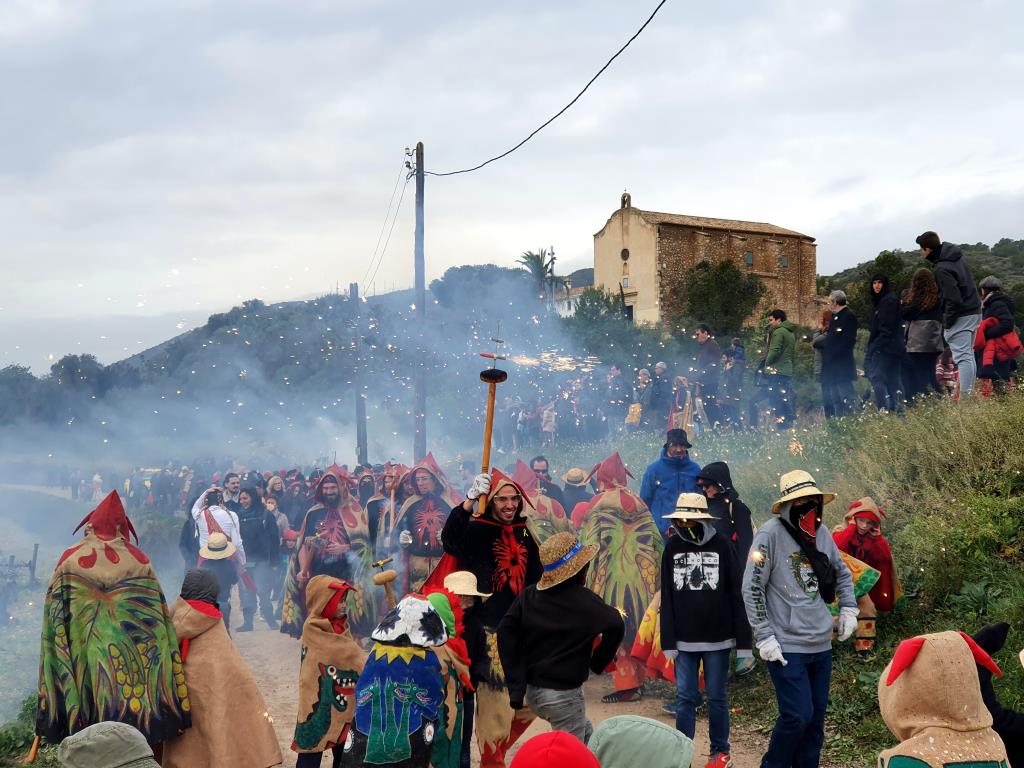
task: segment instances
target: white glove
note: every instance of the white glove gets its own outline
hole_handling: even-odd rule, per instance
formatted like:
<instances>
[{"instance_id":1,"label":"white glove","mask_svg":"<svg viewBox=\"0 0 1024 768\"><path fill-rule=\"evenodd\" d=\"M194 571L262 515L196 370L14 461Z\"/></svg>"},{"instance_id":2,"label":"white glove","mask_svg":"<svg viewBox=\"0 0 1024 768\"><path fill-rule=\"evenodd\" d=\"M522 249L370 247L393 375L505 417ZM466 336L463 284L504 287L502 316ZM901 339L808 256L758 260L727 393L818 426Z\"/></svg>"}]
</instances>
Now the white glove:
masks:
<instances>
[{"instance_id":1,"label":"white glove","mask_svg":"<svg viewBox=\"0 0 1024 768\"><path fill-rule=\"evenodd\" d=\"M845 641L855 634L857 626L857 618L860 611L855 607L841 607L838 622L838 640Z\"/></svg>"},{"instance_id":2,"label":"white glove","mask_svg":"<svg viewBox=\"0 0 1024 768\"><path fill-rule=\"evenodd\" d=\"M399 543L404 547L412 546L413 540L411 532L407 530L400 531L399 539Z\"/></svg>"},{"instance_id":3,"label":"white glove","mask_svg":"<svg viewBox=\"0 0 1024 768\"><path fill-rule=\"evenodd\" d=\"M475 500L481 496L489 493L490 489L490 478L488 474L481 473L474 478L473 483L467 494L468 500Z\"/></svg>"},{"instance_id":4,"label":"white glove","mask_svg":"<svg viewBox=\"0 0 1024 768\"><path fill-rule=\"evenodd\" d=\"M758 652L762 659L768 662L778 661L784 666L788 664L787 660L784 658L780 644L774 636L771 636L765 640L757 643Z\"/></svg>"},{"instance_id":5,"label":"white glove","mask_svg":"<svg viewBox=\"0 0 1024 768\"><path fill-rule=\"evenodd\" d=\"M666 659L672 662L674 662L678 656L678 650L663 650L663 654Z\"/></svg>"}]
</instances>

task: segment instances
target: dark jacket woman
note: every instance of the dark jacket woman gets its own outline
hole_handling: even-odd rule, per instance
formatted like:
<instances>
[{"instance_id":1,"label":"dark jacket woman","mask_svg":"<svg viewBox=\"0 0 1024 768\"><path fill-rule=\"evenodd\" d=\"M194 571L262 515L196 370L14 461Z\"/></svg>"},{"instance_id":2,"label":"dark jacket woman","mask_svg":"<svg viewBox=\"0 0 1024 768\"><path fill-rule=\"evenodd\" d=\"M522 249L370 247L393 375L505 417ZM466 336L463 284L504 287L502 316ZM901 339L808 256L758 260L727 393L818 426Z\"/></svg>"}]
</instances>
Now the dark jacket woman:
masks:
<instances>
[{"instance_id":1,"label":"dark jacket woman","mask_svg":"<svg viewBox=\"0 0 1024 768\"><path fill-rule=\"evenodd\" d=\"M269 562L275 564L279 561L280 531L276 519L266 508L254 489L248 488L240 491L240 496L248 495L252 501L249 507L240 506L237 513L247 562Z\"/></svg>"},{"instance_id":2,"label":"dark jacket woman","mask_svg":"<svg viewBox=\"0 0 1024 768\"><path fill-rule=\"evenodd\" d=\"M857 380L857 371L854 356L854 350L859 324L855 314L845 305L833 315L822 350L822 383L851 382Z\"/></svg>"}]
</instances>

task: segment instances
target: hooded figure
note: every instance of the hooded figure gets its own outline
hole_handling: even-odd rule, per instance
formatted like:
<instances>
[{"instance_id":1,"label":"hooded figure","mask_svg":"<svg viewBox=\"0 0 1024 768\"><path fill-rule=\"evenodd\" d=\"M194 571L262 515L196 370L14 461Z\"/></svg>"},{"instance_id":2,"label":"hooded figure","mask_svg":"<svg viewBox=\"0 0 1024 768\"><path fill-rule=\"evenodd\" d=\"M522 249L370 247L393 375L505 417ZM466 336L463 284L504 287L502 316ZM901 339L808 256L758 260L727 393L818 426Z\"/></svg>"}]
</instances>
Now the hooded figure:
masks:
<instances>
[{"instance_id":1,"label":"hooded figure","mask_svg":"<svg viewBox=\"0 0 1024 768\"><path fill-rule=\"evenodd\" d=\"M70 734L102 721L119 721L136 727L152 745L172 738L191 725L190 706L182 662L164 595L148 557L129 540L135 533L116 491L112 491L75 529L85 527L84 541L63 552L49 583L43 607L36 734L55 745Z\"/></svg>"},{"instance_id":2,"label":"hooded figure","mask_svg":"<svg viewBox=\"0 0 1024 768\"><path fill-rule=\"evenodd\" d=\"M899 580L890 546L882 531L882 525L887 516L871 497L863 497L849 506L846 527L835 533L833 538L838 548L879 572L879 578L868 594L875 607L884 612L892 611L903 598L903 589Z\"/></svg>"},{"instance_id":3,"label":"hooded figure","mask_svg":"<svg viewBox=\"0 0 1024 768\"><path fill-rule=\"evenodd\" d=\"M589 503L580 523L580 539L586 545L596 545L600 548L588 573L587 586L606 602L620 611L625 616L625 632L615 663L613 678L615 691L602 699L606 703L637 700L641 697L640 689L646 676L645 666L630 655L641 618L659 588L660 565L664 540L647 506L642 499L627 488L627 470L617 451L595 467L591 474L596 478L599 492Z\"/></svg>"},{"instance_id":4,"label":"hooded figure","mask_svg":"<svg viewBox=\"0 0 1024 768\"><path fill-rule=\"evenodd\" d=\"M425 595L443 621L449 639L445 644L434 649L441 665L444 694L443 704L439 712L439 721L430 761L432 768L459 768L463 747L465 695L474 691L470 678L470 659L464 637L463 612L459 597L445 588Z\"/></svg>"},{"instance_id":5,"label":"hooded figure","mask_svg":"<svg viewBox=\"0 0 1024 768\"><path fill-rule=\"evenodd\" d=\"M563 532L575 532L575 528L567 517L564 508L557 500L541 492L540 482L535 472L523 460L517 460L513 480L523 489L534 509L524 514L528 520L528 526L538 543L541 544L554 533Z\"/></svg>"},{"instance_id":6,"label":"hooded figure","mask_svg":"<svg viewBox=\"0 0 1024 768\"><path fill-rule=\"evenodd\" d=\"M375 643L356 685L356 707L354 723L348 731L341 763L346 768L367 765L385 765L403 768L427 768L438 729L438 723L444 699L441 664L434 649L445 644L448 638L444 622L427 598L420 595L407 595L383 618L371 636Z\"/></svg>"},{"instance_id":7,"label":"hooded figure","mask_svg":"<svg viewBox=\"0 0 1024 768\"><path fill-rule=\"evenodd\" d=\"M355 585L357 589L349 595L349 615L356 632L369 630L375 617L375 605L367 596L373 593L371 562L372 558L367 515L351 495L351 480L343 468L333 465L325 471L317 483L314 497L316 502L305 515L285 582L285 595L282 613L281 631L294 637L301 636L306 614L305 586L314 575L328 575Z\"/></svg>"},{"instance_id":8,"label":"hooded figure","mask_svg":"<svg viewBox=\"0 0 1024 768\"><path fill-rule=\"evenodd\" d=\"M413 492L400 506L393 523L393 533L397 533L397 541L392 540L390 545L401 543L406 579L404 592L418 591L444 554L440 536L449 512L460 500L447 481L433 457L429 453L426 458L411 469L399 483L410 488Z\"/></svg>"},{"instance_id":9,"label":"hooded figure","mask_svg":"<svg viewBox=\"0 0 1024 768\"><path fill-rule=\"evenodd\" d=\"M659 458L647 467L642 478L639 496L652 514L661 533L665 535L672 524L663 517L674 510L676 501L680 493L698 491L696 481L701 466L688 456L688 449L692 447L687 438L687 433L681 429L673 429L668 432L666 442L663 446ZM624 480L620 485L625 486Z\"/></svg>"},{"instance_id":10,"label":"hooded figure","mask_svg":"<svg viewBox=\"0 0 1024 768\"><path fill-rule=\"evenodd\" d=\"M186 573L180 595L171 608L171 616L180 646L192 714L192 727L176 738L165 743L161 763L164 768L195 768L199 766L216 766L220 768L266 768L282 764L282 756L266 705L248 668L228 635L217 604L219 585L213 573L197 569Z\"/></svg>"},{"instance_id":11,"label":"hooded figure","mask_svg":"<svg viewBox=\"0 0 1024 768\"><path fill-rule=\"evenodd\" d=\"M878 683L879 708L883 719L900 744L879 754L879 768L938 768L975 765L1006 766L1008 757L1003 743L992 728L993 720L983 700L978 680L977 665L1001 677L1001 672L988 654L963 632L946 631L907 639L899 645L892 660L882 673Z\"/></svg>"},{"instance_id":12,"label":"hooded figure","mask_svg":"<svg viewBox=\"0 0 1024 768\"><path fill-rule=\"evenodd\" d=\"M891 290L888 277L882 274L872 276L869 292L874 308L874 313L865 358L866 371L874 391L876 406L880 409L894 410L901 406L901 363L905 349L904 332L899 299Z\"/></svg>"},{"instance_id":13,"label":"hooded figure","mask_svg":"<svg viewBox=\"0 0 1024 768\"><path fill-rule=\"evenodd\" d=\"M316 765L320 762L319 754L342 743L354 715L356 682L365 665L366 654L356 643L349 629L344 607L353 587L344 581L324 575L312 578L306 588L307 617L303 629L297 719L291 749L299 754L316 753Z\"/></svg>"},{"instance_id":14,"label":"hooded figure","mask_svg":"<svg viewBox=\"0 0 1024 768\"><path fill-rule=\"evenodd\" d=\"M389 464L385 466L379 482L378 492L368 500L365 507L374 544L374 559L382 559L391 555L391 540L395 514L401 506L403 500L399 492L400 480L408 471L408 467L398 464Z\"/></svg>"},{"instance_id":15,"label":"hooded figure","mask_svg":"<svg viewBox=\"0 0 1024 768\"><path fill-rule=\"evenodd\" d=\"M998 700L992 682L993 673L990 667L981 663L976 663L982 698L993 719L993 729L1000 737L1006 749L1011 766L1024 766L1024 712L1004 708ZM1005 644L1011 626L1004 621L981 629L972 636L978 646L990 656L999 652Z\"/></svg>"},{"instance_id":16,"label":"hooded figure","mask_svg":"<svg viewBox=\"0 0 1024 768\"><path fill-rule=\"evenodd\" d=\"M446 556L429 582L435 581L456 570L465 570L473 573L480 588L491 593L491 598L473 610L473 627L467 627L467 632L484 631L488 658L484 660L473 659L473 665L484 677L476 692L477 709L476 728L482 768L496 768L505 764L505 753L533 721L533 716L528 709L513 711L510 706L503 671L498 656L496 634L498 624L510 606L526 587L538 582L542 574L538 545L528 528L524 508L531 503L525 491L496 467L489 476L478 476L467 500L452 510L441 534ZM472 506L481 493L488 493L488 507L477 515ZM486 490L479 489L477 483L481 480L487 484Z\"/></svg>"}]
</instances>

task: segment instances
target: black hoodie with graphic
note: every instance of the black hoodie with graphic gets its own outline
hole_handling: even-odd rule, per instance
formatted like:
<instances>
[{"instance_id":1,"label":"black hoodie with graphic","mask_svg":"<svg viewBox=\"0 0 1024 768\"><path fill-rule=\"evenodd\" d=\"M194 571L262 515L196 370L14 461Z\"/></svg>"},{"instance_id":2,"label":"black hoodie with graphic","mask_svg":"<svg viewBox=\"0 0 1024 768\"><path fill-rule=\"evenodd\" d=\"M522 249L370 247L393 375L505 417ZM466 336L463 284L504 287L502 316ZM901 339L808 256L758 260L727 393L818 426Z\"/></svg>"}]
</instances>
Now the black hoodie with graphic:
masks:
<instances>
[{"instance_id":1,"label":"black hoodie with graphic","mask_svg":"<svg viewBox=\"0 0 1024 768\"><path fill-rule=\"evenodd\" d=\"M945 329L950 329L960 317L981 314L981 302L972 274L960 248L952 243L943 242L938 253L931 251L927 258L934 265L933 272L940 291L943 323Z\"/></svg>"}]
</instances>

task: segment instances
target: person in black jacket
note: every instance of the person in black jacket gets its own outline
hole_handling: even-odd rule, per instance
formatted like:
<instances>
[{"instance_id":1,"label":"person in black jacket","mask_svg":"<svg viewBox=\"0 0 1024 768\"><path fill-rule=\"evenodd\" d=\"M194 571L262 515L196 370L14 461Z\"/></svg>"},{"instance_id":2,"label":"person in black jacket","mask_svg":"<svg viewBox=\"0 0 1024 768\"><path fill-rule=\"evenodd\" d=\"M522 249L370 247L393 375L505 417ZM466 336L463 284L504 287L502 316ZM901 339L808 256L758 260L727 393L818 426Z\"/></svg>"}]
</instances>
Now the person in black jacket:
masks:
<instances>
[{"instance_id":1,"label":"person in black jacket","mask_svg":"<svg viewBox=\"0 0 1024 768\"><path fill-rule=\"evenodd\" d=\"M751 510L739 499L737 492L733 486L729 466L724 462L711 462L702 468L697 477L697 486L707 499L708 511L713 517L712 524L720 536L732 543L736 550L737 562L743 564L749 555L754 535ZM752 649L752 645L737 645L737 655L735 671L737 677L741 677L752 671L755 665ZM739 620L746 622L745 612ZM745 633L750 636L749 624Z\"/></svg>"},{"instance_id":2,"label":"person in black jacket","mask_svg":"<svg viewBox=\"0 0 1024 768\"><path fill-rule=\"evenodd\" d=\"M246 556L246 565L256 585L256 591L240 588L240 601L243 613L243 622L236 630L240 632L252 631L258 600L260 611L269 628L276 630L278 626L271 598L274 577L273 568L280 556L280 530L276 518L264 506L256 490L250 486L240 490L238 498L238 511L239 525Z\"/></svg>"},{"instance_id":3,"label":"person in black jacket","mask_svg":"<svg viewBox=\"0 0 1024 768\"><path fill-rule=\"evenodd\" d=\"M665 517L674 523L662 556L661 571L662 595L660 622L660 638L664 656L674 661L677 687L676 728L685 735L693 739L696 722L696 708L700 703L699 674L702 663L708 702L710 749L709 765L724 768L731 764L729 738L729 717L726 687L730 655L733 646L751 647L750 629L746 621L742 595L742 571L733 544L716 530L704 495L683 492L679 497L674 511Z\"/></svg>"},{"instance_id":4,"label":"person in black jacket","mask_svg":"<svg viewBox=\"0 0 1024 768\"><path fill-rule=\"evenodd\" d=\"M589 565L598 551L598 545L583 545L573 533L563 532L552 536L541 546L540 555L545 573L536 585L526 589L507 611L498 628L498 649L507 680L510 704L514 710L522 709L525 703L537 716L549 722L553 730L567 731L586 745L594 729L587 716L582 686L591 672L599 675L613 660L625 631L622 615L584 585Z\"/></svg>"},{"instance_id":5,"label":"person in black jacket","mask_svg":"<svg viewBox=\"0 0 1024 768\"><path fill-rule=\"evenodd\" d=\"M986 276L979 284L982 293L981 304L983 312L982 321L992 318L996 318L996 323L985 328L984 335L985 341L998 338L1014 331L1014 305L1012 299L1002 291L999 279L994 276ZM995 360L991 366L982 366L982 349L976 349L976 354L979 378L989 379L995 381L1008 381L1016 367L1016 360Z\"/></svg>"},{"instance_id":6,"label":"person in black jacket","mask_svg":"<svg viewBox=\"0 0 1024 768\"><path fill-rule=\"evenodd\" d=\"M905 349L899 298L892 292L887 275L877 274L871 278L870 295L875 308L865 358L865 367L874 391L875 402L877 409L898 410L902 405L902 400L900 368Z\"/></svg>"},{"instance_id":7,"label":"person in black jacket","mask_svg":"<svg viewBox=\"0 0 1024 768\"><path fill-rule=\"evenodd\" d=\"M961 396L966 396L973 390L976 374L976 364L973 352L974 335L981 320L981 302L969 267L960 248L952 243L942 241L935 231L927 231L916 238L922 254L933 266L934 276L940 292L944 338L950 349L958 370Z\"/></svg>"},{"instance_id":8,"label":"person in black jacket","mask_svg":"<svg viewBox=\"0 0 1024 768\"><path fill-rule=\"evenodd\" d=\"M983 701L992 716L993 723L992 727L1003 742L1011 766L1024 766L1024 712L1004 708L1000 703L993 687L991 670L979 664L977 666ZM974 641L987 653L992 657L1003 648L1010 630L1009 623L1003 622L983 628L973 635Z\"/></svg>"},{"instance_id":9,"label":"person in black jacket","mask_svg":"<svg viewBox=\"0 0 1024 768\"><path fill-rule=\"evenodd\" d=\"M822 366L821 379L823 390L827 395L831 407L825 410L837 417L849 414L855 402L853 383L857 378L857 371L854 359L854 349L859 325L856 316L847 305L847 297L844 291L836 290L829 295L829 307L833 313L822 351Z\"/></svg>"},{"instance_id":10,"label":"person in black jacket","mask_svg":"<svg viewBox=\"0 0 1024 768\"><path fill-rule=\"evenodd\" d=\"M938 286L930 270L922 267L914 273L909 290L901 303L901 315L906 324L906 353L902 370L903 382L907 401L911 402L918 397L940 389L935 374L936 359L943 349L941 316Z\"/></svg>"}]
</instances>

